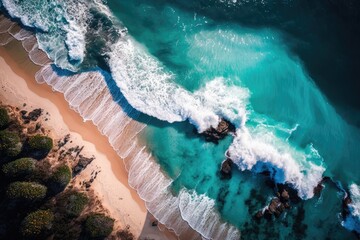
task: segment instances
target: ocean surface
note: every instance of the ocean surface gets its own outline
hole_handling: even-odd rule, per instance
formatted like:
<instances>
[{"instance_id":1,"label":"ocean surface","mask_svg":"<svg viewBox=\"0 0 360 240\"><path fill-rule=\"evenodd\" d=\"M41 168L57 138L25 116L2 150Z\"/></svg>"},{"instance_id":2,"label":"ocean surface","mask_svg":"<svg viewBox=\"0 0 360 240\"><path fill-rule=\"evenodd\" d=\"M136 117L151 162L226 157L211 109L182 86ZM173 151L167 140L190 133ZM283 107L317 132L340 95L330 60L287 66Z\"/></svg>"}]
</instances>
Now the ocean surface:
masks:
<instances>
[{"instance_id":1,"label":"ocean surface","mask_svg":"<svg viewBox=\"0 0 360 240\"><path fill-rule=\"evenodd\" d=\"M171 179L168 189L176 201L182 217L191 227L207 238L220 239L214 232L228 231L226 238L259 239L356 239L355 231L360 232L360 98L357 77L359 72L360 32L356 4L340 8L335 1L255 1L199 0L195 1L133 0L72 0L52 1L30 0L1 0L2 11L18 21L28 30L35 32L39 48L45 51L54 64L53 68L65 75L85 74L89 71L97 71L106 76L108 89L122 96L131 109L124 112L136 112L136 119L147 125L139 136L164 173ZM269 204L275 195L273 183L286 183L293 189L301 200L295 203L278 218L255 220L254 215ZM218 124L221 118L228 120L236 127L236 133L225 138L217 144L206 142L198 133ZM229 157L235 164L231 179L224 179L219 172L222 162ZM352 199L347 217L342 216L342 200L349 195ZM314 189L325 176L330 178L320 195L314 195Z\"/></svg>"}]
</instances>

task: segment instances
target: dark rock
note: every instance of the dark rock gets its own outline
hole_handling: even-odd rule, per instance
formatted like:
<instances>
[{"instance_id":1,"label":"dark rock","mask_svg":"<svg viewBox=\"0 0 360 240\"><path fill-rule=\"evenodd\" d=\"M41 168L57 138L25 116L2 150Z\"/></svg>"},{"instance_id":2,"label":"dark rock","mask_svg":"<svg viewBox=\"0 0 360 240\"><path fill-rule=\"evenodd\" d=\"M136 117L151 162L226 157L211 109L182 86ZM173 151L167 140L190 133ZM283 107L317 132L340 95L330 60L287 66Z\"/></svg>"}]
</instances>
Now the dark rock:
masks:
<instances>
[{"instance_id":1,"label":"dark rock","mask_svg":"<svg viewBox=\"0 0 360 240\"><path fill-rule=\"evenodd\" d=\"M232 174L232 171L231 173L233 163L231 159L227 158L226 160L222 162L221 169L221 173L222 177L227 178L225 179L230 179Z\"/></svg>"},{"instance_id":2,"label":"dark rock","mask_svg":"<svg viewBox=\"0 0 360 240\"><path fill-rule=\"evenodd\" d=\"M263 171L259 173L265 176L270 176L271 174L271 172L269 171Z\"/></svg>"},{"instance_id":3,"label":"dark rock","mask_svg":"<svg viewBox=\"0 0 360 240\"><path fill-rule=\"evenodd\" d=\"M322 179L314 189L314 191L313 189L314 195L320 195L322 190L324 189L324 185L322 185L326 182L331 181L331 178L326 176L322 178Z\"/></svg>"},{"instance_id":4,"label":"dark rock","mask_svg":"<svg viewBox=\"0 0 360 240\"><path fill-rule=\"evenodd\" d=\"M262 210L260 210L255 214L255 218L257 219L261 219L264 215Z\"/></svg>"},{"instance_id":5,"label":"dark rock","mask_svg":"<svg viewBox=\"0 0 360 240\"><path fill-rule=\"evenodd\" d=\"M281 194L280 198L282 202L286 202L289 201L290 197L288 192L284 189Z\"/></svg>"},{"instance_id":6,"label":"dark rock","mask_svg":"<svg viewBox=\"0 0 360 240\"><path fill-rule=\"evenodd\" d=\"M35 109L28 114L28 118L32 121L36 121L41 115L43 110L39 108L37 109Z\"/></svg>"},{"instance_id":7,"label":"dark rock","mask_svg":"<svg viewBox=\"0 0 360 240\"><path fill-rule=\"evenodd\" d=\"M73 177L77 175L83 170L95 159L94 157L88 158L81 155L79 155L79 160L77 164L73 169Z\"/></svg>"},{"instance_id":8,"label":"dark rock","mask_svg":"<svg viewBox=\"0 0 360 240\"><path fill-rule=\"evenodd\" d=\"M235 131L235 126L231 123L228 121L222 118L220 122L216 128L211 127L205 131L200 134L203 136L204 136L205 140L209 142L218 143L218 141L224 139L228 134L232 132L234 133Z\"/></svg>"},{"instance_id":9,"label":"dark rock","mask_svg":"<svg viewBox=\"0 0 360 240\"><path fill-rule=\"evenodd\" d=\"M299 203L301 202L301 198L298 195L297 190L291 187L290 185L286 184L277 184L276 186L278 190L279 193L281 193L285 190L286 190L289 196L289 201L291 201L293 203Z\"/></svg>"},{"instance_id":10,"label":"dark rock","mask_svg":"<svg viewBox=\"0 0 360 240\"><path fill-rule=\"evenodd\" d=\"M41 125L40 123L36 123L35 131L36 129L36 131L40 129Z\"/></svg>"},{"instance_id":11,"label":"dark rock","mask_svg":"<svg viewBox=\"0 0 360 240\"><path fill-rule=\"evenodd\" d=\"M270 203L268 207L268 210L271 212L269 213L273 213L276 212L277 208L280 203L280 200L277 198L273 198Z\"/></svg>"},{"instance_id":12,"label":"dark rock","mask_svg":"<svg viewBox=\"0 0 360 240\"><path fill-rule=\"evenodd\" d=\"M91 187L91 183L89 182L85 182L85 185L86 189L90 188Z\"/></svg>"},{"instance_id":13,"label":"dark rock","mask_svg":"<svg viewBox=\"0 0 360 240\"><path fill-rule=\"evenodd\" d=\"M313 193L314 191L314 195L320 195L320 194L324 187L321 182L314 188Z\"/></svg>"},{"instance_id":14,"label":"dark rock","mask_svg":"<svg viewBox=\"0 0 360 240\"><path fill-rule=\"evenodd\" d=\"M263 217L267 220L271 220L272 218L272 214L267 208L264 212Z\"/></svg>"},{"instance_id":15,"label":"dark rock","mask_svg":"<svg viewBox=\"0 0 360 240\"><path fill-rule=\"evenodd\" d=\"M351 200L350 195L347 191L347 194L345 198L343 199L342 204L342 217L345 219L350 213L350 209L349 211L348 205L352 203L352 198Z\"/></svg>"},{"instance_id":16,"label":"dark rock","mask_svg":"<svg viewBox=\"0 0 360 240\"><path fill-rule=\"evenodd\" d=\"M284 210L285 208L283 204L281 202L279 198L276 197L272 199L269 205L267 210L268 212L268 214L273 215L276 217L279 217Z\"/></svg>"},{"instance_id":17,"label":"dark rock","mask_svg":"<svg viewBox=\"0 0 360 240\"><path fill-rule=\"evenodd\" d=\"M38 119L41 115L43 110L39 108L38 109L34 109L34 110L30 112L26 115L27 111L24 110L20 111L21 115L22 115L22 119L26 121L23 122L29 123L31 121L37 121Z\"/></svg>"},{"instance_id":18,"label":"dark rock","mask_svg":"<svg viewBox=\"0 0 360 240\"><path fill-rule=\"evenodd\" d=\"M158 222L159 221L155 220L153 221L152 221L151 225L154 226L158 226Z\"/></svg>"},{"instance_id":19,"label":"dark rock","mask_svg":"<svg viewBox=\"0 0 360 240\"><path fill-rule=\"evenodd\" d=\"M67 142L68 142L70 138L70 134L67 134L64 138L64 139L58 141L58 147L60 148L67 144Z\"/></svg>"}]
</instances>

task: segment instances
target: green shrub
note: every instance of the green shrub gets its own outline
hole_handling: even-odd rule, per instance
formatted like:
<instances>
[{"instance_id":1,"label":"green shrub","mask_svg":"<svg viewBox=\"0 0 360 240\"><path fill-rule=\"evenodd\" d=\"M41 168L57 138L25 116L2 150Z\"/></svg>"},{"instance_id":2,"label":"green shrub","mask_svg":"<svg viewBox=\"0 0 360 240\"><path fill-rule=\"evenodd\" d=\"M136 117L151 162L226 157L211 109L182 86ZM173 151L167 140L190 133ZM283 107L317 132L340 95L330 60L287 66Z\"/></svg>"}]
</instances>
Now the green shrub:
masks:
<instances>
[{"instance_id":1,"label":"green shrub","mask_svg":"<svg viewBox=\"0 0 360 240\"><path fill-rule=\"evenodd\" d=\"M10 118L9 117L6 109L1 107L0 110L0 129L3 129L7 127L10 122Z\"/></svg>"},{"instance_id":2,"label":"green shrub","mask_svg":"<svg viewBox=\"0 0 360 240\"><path fill-rule=\"evenodd\" d=\"M16 200L20 200L33 201L41 200L46 197L47 188L44 186L38 183L32 182L14 182L9 185L7 190L6 193L8 198Z\"/></svg>"},{"instance_id":3,"label":"green shrub","mask_svg":"<svg viewBox=\"0 0 360 240\"><path fill-rule=\"evenodd\" d=\"M30 153L30 155L37 159L41 159L46 157L53 147L53 140L49 137L40 135L36 135L31 137L30 137L28 141L28 150Z\"/></svg>"},{"instance_id":4,"label":"green shrub","mask_svg":"<svg viewBox=\"0 0 360 240\"><path fill-rule=\"evenodd\" d=\"M21 143L19 135L15 132L10 131L6 130L2 130L4 131L0 131L0 153L2 156L9 157L16 157L21 152L22 148L22 143Z\"/></svg>"},{"instance_id":5,"label":"green shrub","mask_svg":"<svg viewBox=\"0 0 360 240\"><path fill-rule=\"evenodd\" d=\"M84 209L87 204L89 200L86 194L82 192L72 191L67 191L59 196L57 200L57 208L60 214L64 214L67 217L73 218L74 217L78 217Z\"/></svg>"},{"instance_id":6,"label":"green shrub","mask_svg":"<svg viewBox=\"0 0 360 240\"><path fill-rule=\"evenodd\" d=\"M115 239L128 240L134 240L135 238L135 237L131 231L130 232L130 227L128 226L124 229L120 230L116 233L116 237L118 237Z\"/></svg>"},{"instance_id":7,"label":"green shrub","mask_svg":"<svg viewBox=\"0 0 360 240\"><path fill-rule=\"evenodd\" d=\"M35 160L31 158L22 158L8 163L3 166L2 170L5 176L9 178L17 178L31 175L35 171L36 167L36 160Z\"/></svg>"},{"instance_id":8,"label":"green shrub","mask_svg":"<svg viewBox=\"0 0 360 240\"><path fill-rule=\"evenodd\" d=\"M85 233L86 231L88 237L92 239L102 239L110 235L113 230L114 223L114 219L111 218L103 214L99 213L91 213L86 220L85 225Z\"/></svg>"},{"instance_id":9,"label":"green shrub","mask_svg":"<svg viewBox=\"0 0 360 240\"><path fill-rule=\"evenodd\" d=\"M71 181L72 173L70 168L66 165L61 165L55 169L50 178L50 186L53 191L57 193L65 189L65 188L69 183Z\"/></svg>"},{"instance_id":10,"label":"green shrub","mask_svg":"<svg viewBox=\"0 0 360 240\"><path fill-rule=\"evenodd\" d=\"M37 211L30 213L23 221L21 225L21 233L25 239L32 239L36 238L37 239L42 238L50 234L49 233L53 223L54 217L53 213L49 210L37 210Z\"/></svg>"}]
</instances>

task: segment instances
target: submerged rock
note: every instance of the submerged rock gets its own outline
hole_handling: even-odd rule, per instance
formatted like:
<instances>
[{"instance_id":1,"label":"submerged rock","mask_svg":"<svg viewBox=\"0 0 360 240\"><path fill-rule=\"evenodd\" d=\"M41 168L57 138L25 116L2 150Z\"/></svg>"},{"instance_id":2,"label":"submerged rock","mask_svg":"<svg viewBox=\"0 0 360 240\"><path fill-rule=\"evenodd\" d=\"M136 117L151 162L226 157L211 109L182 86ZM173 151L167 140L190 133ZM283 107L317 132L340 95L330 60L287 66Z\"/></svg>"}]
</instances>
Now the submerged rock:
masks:
<instances>
[{"instance_id":1,"label":"submerged rock","mask_svg":"<svg viewBox=\"0 0 360 240\"><path fill-rule=\"evenodd\" d=\"M221 140L225 138L229 133L234 133L235 131L235 126L230 122L224 119L221 119L221 120L216 128L211 127L205 131L200 134L203 136L204 136L206 141L215 143L217 144L219 140Z\"/></svg>"},{"instance_id":2,"label":"submerged rock","mask_svg":"<svg viewBox=\"0 0 360 240\"><path fill-rule=\"evenodd\" d=\"M282 202L286 202L289 201L290 197L288 192L284 189L281 194L280 197L282 198L280 198Z\"/></svg>"},{"instance_id":3,"label":"submerged rock","mask_svg":"<svg viewBox=\"0 0 360 240\"><path fill-rule=\"evenodd\" d=\"M326 176L322 178L322 179L314 189L314 191L313 189L314 195L320 195L323 189L324 189L324 185L323 184L328 181L331 180L329 177Z\"/></svg>"},{"instance_id":4,"label":"submerged rock","mask_svg":"<svg viewBox=\"0 0 360 240\"><path fill-rule=\"evenodd\" d=\"M350 213L349 204L353 203L352 202L352 198L351 200L350 195L347 191L347 194L345 198L343 199L342 204L342 217L345 219Z\"/></svg>"},{"instance_id":5,"label":"submerged rock","mask_svg":"<svg viewBox=\"0 0 360 240\"><path fill-rule=\"evenodd\" d=\"M232 175L232 171L231 173L233 163L231 159L228 158L222 162L221 169L221 174L223 178L230 179Z\"/></svg>"}]
</instances>

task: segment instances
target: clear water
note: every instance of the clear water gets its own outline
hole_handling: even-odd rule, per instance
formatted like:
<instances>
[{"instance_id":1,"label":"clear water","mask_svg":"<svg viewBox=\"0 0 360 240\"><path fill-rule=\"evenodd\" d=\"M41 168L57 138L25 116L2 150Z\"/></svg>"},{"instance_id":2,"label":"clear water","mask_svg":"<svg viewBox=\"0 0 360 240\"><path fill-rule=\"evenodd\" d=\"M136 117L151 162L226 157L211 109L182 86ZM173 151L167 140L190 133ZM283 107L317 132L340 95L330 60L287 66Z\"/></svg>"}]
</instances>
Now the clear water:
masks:
<instances>
[{"instance_id":1,"label":"clear water","mask_svg":"<svg viewBox=\"0 0 360 240\"><path fill-rule=\"evenodd\" d=\"M316 61L320 61L327 55L322 52L333 48L332 55L342 57L345 62L352 62L351 55L344 54L344 45L338 45L341 39L332 40L340 30L338 25L332 25L333 29L323 29L320 24L337 22L338 18L315 5L317 12L311 6L295 1L285 1L281 3L256 2L196 1L192 2L174 1L134 1L108 0L104 10L98 1L91 2L90 7L83 1L44 5L50 9L61 9L55 17L44 12L40 16L50 27L35 25L37 19L20 19L27 25L39 28L37 35L40 44L59 66L74 71L80 71L96 64L111 72L116 83L131 105L145 114L153 116L143 136L152 152L166 173L173 179L172 189L175 195L182 189L194 190L215 200L217 210L223 219L238 227L244 239L341 239L355 237L341 226L341 201L343 194L332 184L327 184L320 198L313 197L312 190L323 176L328 176L345 187L353 183L360 184L360 148L360 128L348 123L338 112L347 110L333 107L318 85L323 85L317 78L325 79L334 72L338 75L342 73L344 63L326 66L331 70L313 71ZM257 222L251 217L269 202L274 193L268 183L270 178L257 174L265 169L271 171L273 180L280 183L286 182L293 186L304 200L275 220ZM206 142L195 132L214 122L213 116L221 116L233 122L237 128L237 136L229 136L217 145ZM230 180L222 179L218 171L227 151L238 167ZM81 17L74 18L71 9L75 6L82 9ZM121 37L126 26L129 38ZM10 1L3 1L4 6L9 10ZM313 59L309 58L309 52L313 53ZM87 18L87 24L82 25Z\"/></svg>"}]
</instances>

